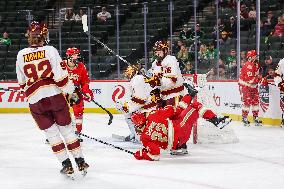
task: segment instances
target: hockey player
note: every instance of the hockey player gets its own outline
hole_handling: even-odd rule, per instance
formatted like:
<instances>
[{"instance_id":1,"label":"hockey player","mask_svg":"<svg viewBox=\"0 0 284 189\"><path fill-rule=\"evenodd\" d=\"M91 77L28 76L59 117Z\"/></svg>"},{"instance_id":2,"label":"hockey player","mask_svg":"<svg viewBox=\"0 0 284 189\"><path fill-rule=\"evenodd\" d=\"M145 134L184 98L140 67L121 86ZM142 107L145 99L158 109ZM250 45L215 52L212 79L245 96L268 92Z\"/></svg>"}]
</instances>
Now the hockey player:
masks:
<instances>
[{"instance_id":1,"label":"hockey player","mask_svg":"<svg viewBox=\"0 0 284 189\"><path fill-rule=\"evenodd\" d=\"M172 105L168 105L163 108L160 108L152 112L146 117L142 113L138 112L133 114L131 118L134 123L137 127L137 132L141 132L141 136L140 138L144 148L140 150L135 153L134 156L137 160L151 160L149 161L159 160L160 154L160 149L164 149L173 150L182 149L182 153L178 154L187 154L187 149L182 148L184 147L189 139L191 133L192 127L199 117L206 119L211 122L216 126L222 128L226 125L231 121L227 119L228 117L219 118L210 110L204 108L201 104L197 102L191 103L192 96L186 94L179 103L176 109Z\"/></svg>"},{"instance_id":2,"label":"hockey player","mask_svg":"<svg viewBox=\"0 0 284 189\"><path fill-rule=\"evenodd\" d=\"M67 49L66 53L67 59L63 61L67 66L68 74L69 72L69 77L73 82L79 94L79 99L80 99L79 103L71 105L74 113L77 133L81 133L82 129L83 118L84 108L84 100L90 102L93 98L93 94L89 87L90 80L89 77L88 72L83 62L79 61L80 56L80 52L78 48L73 47ZM83 141L81 140L83 139L79 138L80 142Z\"/></svg>"},{"instance_id":3,"label":"hockey player","mask_svg":"<svg viewBox=\"0 0 284 189\"><path fill-rule=\"evenodd\" d=\"M43 130L50 143L52 150L62 164L63 167L60 172L67 175L71 176L74 172L69 156L66 149L67 148L75 159L79 170L85 172L89 165L85 162L78 139L71 124L71 119L68 105L63 94L64 93L69 101L77 101L78 95L73 91L75 90L73 82L68 77L68 73L64 64L63 64L58 52L53 46L44 46L44 41L48 31L46 26L37 22L32 22L28 29L27 38L28 36L29 47L21 50L17 55L16 70L18 82L23 91L24 90L29 103L30 111L36 123L41 130ZM64 138L65 142L62 140L60 134Z\"/></svg>"},{"instance_id":4,"label":"hockey player","mask_svg":"<svg viewBox=\"0 0 284 189\"><path fill-rule=\"evenodd\" d=\"M147 83L145 83L145 79L144 76L139 73L140 69L138 65L129 65L124 72L124 76L128 79L130 80L129 85L129 91L131 92L130 97L130 99L128 99L121 101L117 102L116 107L118 110L123 112L125 117L125 119L131 132L131 134L125 138L125 141L131 141L136 142L140 141L139 137L135 131L135 127L132 121L131 120L131 114L136 111L139 110L145 113L151 111L156 108L156 103L154 99L150 97L156 94L155 93L156 89L155 91L151 92L153 90L151 86Z\"/></svg>"},{"instance_id":5,"label":"hockey player","mask_svg":"<svg viewBox=\"0 0 284 189\"><path fill-rule=\"evenodd\" d=\"M248 61L244 64L240 72L240 78L238 82L240 88L241 98L243 102L242 111L242 119L244 126L250 126L250 122L248 120L248 115L250 108L251 107L252 107L252 111L255 124L255 126L260 126L262 125L262 121L260 120L258 116L259 112L259 99L258 84L261 80L262 79L259 73L260 63L259 65L257 54L255 50L251 50L247 52L247 57Z\"/></svg>"},{"instance_id":6,"label":"hockey player","mask_svg":"<svg viewBox=\"0 0 284 189\"><path fill-rule=\"evenodd\" d=\"M279 87L280 91L280 106L282 110L282 116L281 127L284 128L284 79L283 81L284 75L284 58L279 61L277 69L275 71L275 75L274 79L275 85Z\"/></svg>"},{"instance_id":7,"label":"hockey player","mask_svg":"<svg viewBox=\"0 0 284 189\"><path fill-rule=\"evenodd\" d=\"M157 58L156 59L152 64L151 72L154 76L146 81L147 82L153 87L158 86L158 87L161 91L162 98L164 102L164 105L172 105L176 106L178 102L184 94L184 85L183 87L184 80L181 73L179 66L179 64L175 56L168 55L169 49L167 42L159 41L157 41L154 46L154 53Z\"/></svg>"}]
</instances>

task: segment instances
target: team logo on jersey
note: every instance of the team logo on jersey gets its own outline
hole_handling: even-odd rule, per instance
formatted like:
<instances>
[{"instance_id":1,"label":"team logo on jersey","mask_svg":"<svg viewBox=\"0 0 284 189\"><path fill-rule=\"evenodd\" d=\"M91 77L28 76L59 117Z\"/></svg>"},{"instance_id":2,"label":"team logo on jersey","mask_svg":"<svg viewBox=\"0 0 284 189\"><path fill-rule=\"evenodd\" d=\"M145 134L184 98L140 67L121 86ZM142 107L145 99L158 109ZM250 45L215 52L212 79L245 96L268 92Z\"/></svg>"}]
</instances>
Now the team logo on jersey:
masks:
<instances>
[{"instance_id":1,"label":"team logo on jersey","mask_svg":"<svg viewBox=\"0 0 284 189\"><path fill-rule=\"evenodd\" d=\"M115 102L116 104L117 100L118 100L124 97L125 93L125 87L124 87L121 85L117 85L115 88L114 93L113 91L112 98L113 102Z\"/></svg>"},{"instance_id":2,"label":"team logo on jersey","mask_svg":"<svg viewBox=\"0 0 284 189\"><path fill-rule=\"evenodd\" d=\"M74 80L77 81L79 80L79 75L78 74L70 73L69 73L69 79L73 80L74 82Z\"/></svg>"},{"instance_id":3,"label":"team logo on jersey","mask_svg":"<svg viewBox=\"0 0 284 189\"><path fill-rule=\"evenodd\" d=\"M262 107L263 112L266 112L268 110L269 104L269 86L267 85L260 85L259 88L260 105L261 109Z\"/></svg>"},{"instance_id":4,"label":"team logo on jersey","mask_svg":"<svg viewBox=\"0 0 284 189\"><path fill-rule=\"evenodd\" d=\"M41 50L43 51L38 51L23 55L24 59L24 62L30 62L36 60L42 59L46 57L45 54L45 50Z\"/></svg>"}]
</instances>

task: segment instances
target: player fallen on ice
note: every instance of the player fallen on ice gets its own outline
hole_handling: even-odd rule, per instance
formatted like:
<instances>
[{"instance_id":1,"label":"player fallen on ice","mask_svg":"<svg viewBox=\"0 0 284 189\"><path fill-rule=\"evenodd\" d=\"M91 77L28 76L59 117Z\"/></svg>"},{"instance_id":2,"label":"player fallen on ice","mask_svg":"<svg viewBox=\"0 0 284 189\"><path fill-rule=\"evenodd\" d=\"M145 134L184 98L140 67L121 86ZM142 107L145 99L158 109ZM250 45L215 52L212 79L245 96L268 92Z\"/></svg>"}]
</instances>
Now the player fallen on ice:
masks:
<instances>
[{"instance_id":1,"label":"player fallen on ice","mask_svg":"<svg viewBox=\"0 0 284 189\"><path fill-rule=\"evenodd\" d=\"M75 119L76 127L76 133L81 133L82 129L83 120L84 108L84 101L86 101L90 102L93 98L93 93L89 86L90 81L87 69L82 61L80 61L80 50L75 47L71 47L73 48L68 48L66 51L66 55L67 57L65 61L64 59L64 63L66 64L69 75L69 79L71 79L72 80L74 84L76 89L75 89L79 97L79 100L75 103L70 104L73 110ZM79 141L82 142L82 140L79 136Z\"/></svg>"},{"instance_id":2,"label":"player fallen on ice","mask_svg":"<svg viewBox=\"0 0 284 189\"><path fill-rule=\"evenodd\" d=\"M29 47L21 50L18 52L16 65L16 70L18 82L21 88L25 93L28 100L30 111L39 129L43 131L48 139L53 152L61 163L63 167L60 172L68 176L72 176L74 172L67 150L67 148L75 160L79 170L84 174L89 166L85 161L81 150L80 143L76 135L72 124L68 105L66 99L69 101L75 101L78 97L75 92L75 88L73 82L69 80L68 73L57 50L52 46L45 46L44 42L48 33L48 30L45 24L41 24L37 22L32 22L28 29L26 36L28 37Z\"/></svg>"},{"instance_id":3,"label":"player fallen on ice","mask_svg":"<svg viewBox=\"0 0 284 189\"><path fill-rule=\"evenodd\" d=\"M259 118L259 96L258 85L262 78L259 72L260 66L259 62L258 61L258 56L255 50L251 50L247 52L247 59L248 61L244 63L240 72L240 77L238 82L242 101L243 102L242 109L242 119L244 126L250 126L250 123L248 119L248 115L251 106L252 110L253 117L255 124L255 126L261 126L262 122Z\"/></svg>"},{"instance_id":4,"label":"player fallen on ice","mask_svg":"<svg viewBox=\"0 0 284 189\"><path fill-rule=\"evenodd\" d=\"M137 132L141 133L140 139L143 145L143 149L140 150L135 153L134 156L137 160L151 160L149 161L159 160L160 156L160 150L171 150L171 155L182 155L188 153L186 143L189 139L193 125L199 117L201 117L212 123L217 127L222 128L228 124L231 120L227 116L219 118L210 110L203 107L201 103L197 102L191 103L192 96L186 94L179 103L176 109L173 105L168 105L163 108L159 108L155 111L151 112L146 118L145 114L139 112L133 113L131 118L136 127Z\"/></svg>"},{"instance_id":5,"label":"player fallen on ice","mask_svg":"<svg viewBox=\"0 0 284 189\"><path fill-rule=\"evenodd\" d=\"M136 133L134 124L131 120L131 114L136 111L140 111L146 113L156 109L156 102L152 101L153 100L151 96L151 95L155 95L155 91L153 89L149 84L145 82L145 78L140 72L140 67L137 65L129 65L124 72L124 76L128 79L129 79L129 84L130 98L121 100L116 103L116 109L124 113L125 119L130 130L131 134L124 138L125 141L139 142L140 138L138 134Z\"/></svg>"}]
</instances>

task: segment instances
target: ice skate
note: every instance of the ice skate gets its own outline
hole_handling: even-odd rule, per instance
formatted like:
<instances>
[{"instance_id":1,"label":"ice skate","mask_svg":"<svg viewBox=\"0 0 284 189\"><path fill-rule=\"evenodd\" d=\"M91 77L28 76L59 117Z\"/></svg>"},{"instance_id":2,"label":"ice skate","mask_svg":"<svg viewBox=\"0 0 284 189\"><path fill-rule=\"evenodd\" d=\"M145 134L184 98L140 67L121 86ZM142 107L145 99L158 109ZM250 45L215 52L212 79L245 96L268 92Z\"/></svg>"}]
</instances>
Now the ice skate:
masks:
<instances>
[{"instance_id":1,"label":"ice skate","mask_svg":"<svg viewBox=\"0 0 284 189\"><path fill-rule=\"evenodd\" d=\"M232 120L233 119L229 118L229 116L226 116L222 117L218 117L212 118L206 121L208 121L212 123L217 127L220 129L222 129L229 124Z\"/></svg>"},{"instance_id":2,"label":"ice skate","mask_svg":"<svg viewBox=\"0 0 284 189\"><path fill-rule=\"evenodd\" d=\"M50 143L48 139L46 139L45 142L45 144L49 145Z\"/></svg>"},{"instance_id":3,"label":"ice skate","mask_svg":"<svg viewBox=\"0 0 284 189\"><path fill-rule=\"evenodd\" d=\"M250 125L250 123L247 118L242 118L243 125L247 127L251 126Z\"/></svg>"},{"instance_id":4,"label":"ice skate","mask_svg":"<svg viewBox=\"0 0 284 189\"><path fill-rule=\"evenodd\" d=\"M74 180L74 170L72 166L72 164L69 158L65 160L62 162L62 165L63 167L60 171L60 173L64 175L73 180Z\"/></svg>"},{"instance_id":5,"label":"ice skate","mask_svg":"<svg viewBox=\"0 0 284 189\"><path fill-rule=\"evenodd\" d=\"M77 164L78 169L82 174L84 177L87 173L87 170L89 166L85 161L84 158L75 158L75 161Z\"/></svg>"},{"instance_id":6,"label":"ice skate","mask_svg":"<svg viewBox=\"0 0 284 189\"><path fill-rule=\"evenodd\" d=\"M254 120L255 126L262 126L262 121L258 118L260 117L254 117Z\"/></svg>"},{"instance_id":7,"label":"ice skate","mask_svg":"<svg viewBox=\"0 0 284 189\"><path fill-rule=\"evenodd\" d=\"M284 119L282 119L280 127L283 128L284 128Z\"/></svg>"},{"instance_id":8,"label":"ice skate","mask_svg":"<svg viewBox=\"0 0 284 189\"><path fill-rule=\"evenodd\" d=\"M171 150L170 154L173 155L184 155L188 154L187 146L188 145L184 144L179 147L176 148L178 149L172 150Z\"/></svg>"}]
</instances>

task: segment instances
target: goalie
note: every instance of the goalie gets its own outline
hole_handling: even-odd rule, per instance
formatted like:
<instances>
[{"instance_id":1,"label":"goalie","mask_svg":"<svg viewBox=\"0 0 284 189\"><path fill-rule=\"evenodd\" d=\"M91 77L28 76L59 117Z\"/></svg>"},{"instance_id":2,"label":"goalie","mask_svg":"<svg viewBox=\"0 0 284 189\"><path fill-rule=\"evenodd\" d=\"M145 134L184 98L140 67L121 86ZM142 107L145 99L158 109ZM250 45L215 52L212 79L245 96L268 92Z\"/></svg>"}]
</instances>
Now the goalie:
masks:
<instances>
[{"instance_id":1,"label":"goalie","mask_svg":"<svg viewBox=\"0 0 284 189\"><path fill-rule=\"evenodd\" d=\"M228 124L232 120L227 117L218 118L215 113L208 109L205 109L201 104L197 102L191 103L192 96L186 94L179 103L176 109L173 106L169 105L163 108L158 109L152 112L146 117L143 113L137 112L133 114L131 118L136 127L137 132L142 133L140 138L144 148L140 150L135 153L134 156L137 160L148 160L150 161L159 160L160 156L160 149L167 149L177 153L174 155L187 154L186 143L189 139L193 125L199 117L201 117L212 123L217 127L222 128Z\"/></svg>"}]
</instances>

